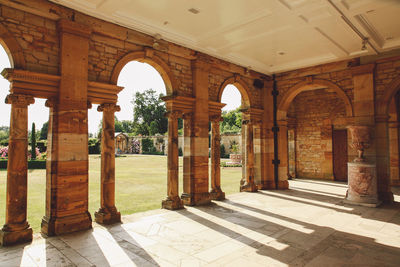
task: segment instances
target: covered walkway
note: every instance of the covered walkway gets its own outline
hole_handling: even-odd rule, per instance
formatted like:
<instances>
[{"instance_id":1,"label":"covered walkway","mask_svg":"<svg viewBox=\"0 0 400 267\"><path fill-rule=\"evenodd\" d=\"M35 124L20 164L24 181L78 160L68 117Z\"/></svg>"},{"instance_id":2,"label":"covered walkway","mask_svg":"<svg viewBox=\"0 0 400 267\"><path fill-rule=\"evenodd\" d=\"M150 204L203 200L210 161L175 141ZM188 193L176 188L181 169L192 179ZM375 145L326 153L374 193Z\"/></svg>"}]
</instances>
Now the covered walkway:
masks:
<instances>
[{"instance_id":1,"label":"covered walkway","mask_svg":"<svg viewBox=\"0 0 400 267\"><path fill-rule=\"evenodd\" d=\"M229 195L226 200L199 207L187 207L181 211L158 210L121 217L123 223L105 227L95 223L92 230L54 237L46 239L36 234L32 243L0 249L0 266L94 266L271 266L289 265L302 266L336 266L340 265L385 266L397 266L400 261L400 188L393 188L395 202L376 209L342 204L347 187L345 183L307 180L290 181L290 190L280 191L260 191L256 193L244 193Z\"/></svg>"}]
</instances>

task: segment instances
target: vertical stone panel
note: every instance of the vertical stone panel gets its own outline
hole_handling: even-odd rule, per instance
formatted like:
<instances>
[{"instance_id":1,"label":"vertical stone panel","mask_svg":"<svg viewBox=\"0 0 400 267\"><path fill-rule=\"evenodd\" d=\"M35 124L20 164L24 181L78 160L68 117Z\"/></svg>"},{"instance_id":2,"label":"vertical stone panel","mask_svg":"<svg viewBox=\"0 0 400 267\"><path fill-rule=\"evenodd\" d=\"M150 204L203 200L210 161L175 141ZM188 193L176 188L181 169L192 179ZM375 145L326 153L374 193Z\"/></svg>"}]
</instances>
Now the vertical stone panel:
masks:
<instances>
[{"instance_id":1,"label":"vertical stone panel","mask_svg":"<svg viewBox=\"0 0 400 267\"><path fill-rule=\"evenodd\" d=\"M208 159L208 126L209 122L208 105L208 73L210 66L205 62L198 60L192 61L193 83L193 93L196 101L195 101L193 121L193 133L191 143L192 167L192 173L194 181L193 194L193 203L196 205L209 203L211 201L209 193L209 182Z\"/></svg>"},{"instance_id":2,"label":"vertical stone panel","mask_svg":"<svg viewBox=\"0 0 400 267\"><path fill-rule=\"evenodd\" d=\"M52 100L50 113L52 126L49 126L49 133L50 147L47 167L46 214L42 221L42 233L49 236L62 234L91 228L91 217L88 211L88 131L87 110L88 106L87 95L89 38L91 31L85 26L66 20L61 20L57 23L60 36L60 71L61 77L58 97Z\"/></svg>"}]
</instances>

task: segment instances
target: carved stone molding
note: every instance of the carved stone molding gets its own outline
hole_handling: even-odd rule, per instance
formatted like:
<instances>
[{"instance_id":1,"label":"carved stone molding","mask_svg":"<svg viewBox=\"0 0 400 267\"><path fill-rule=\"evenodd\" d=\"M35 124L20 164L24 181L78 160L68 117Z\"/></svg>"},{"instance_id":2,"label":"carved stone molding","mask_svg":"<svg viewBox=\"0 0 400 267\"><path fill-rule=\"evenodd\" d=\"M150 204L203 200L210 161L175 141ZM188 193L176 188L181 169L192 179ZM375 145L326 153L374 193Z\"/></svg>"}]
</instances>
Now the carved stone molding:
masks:
<instances>
[{"instance_id":1,"label":"carved stone molding","mask_svg":"<svg viewBox=\"0 0 400 267\"><path fill-rule=\"evenodd\" d=\"M35 102L34 98L33 97L29 95L15 94L10 94L6 96L5 103L14 105L18 107L26 107L31 104L34 104Z\"/></svg>"},{"instance_id":2,"label":"carved stone molding","mask_svg":"<svg viewBox=\"0 0 400 267\"><path fill-rule=\"evenodd\" d=\"M182 117L182 112L178 111L169 111L165 113L165 118L166 116L169 120L172 119L170 120L175 120Z\"/></svg>"},{"instance_id":3,"label":"carved stone molding","mask_svg":"<svg viewBox=\"0 0 400 267\"><path fill-rule=\"evenodd\" d=\"M119 112L121 110L120 106L113 103L105 103L100 105L99 105L97 109L97 111L102 112Z\"/></svg>"}]
</instances>

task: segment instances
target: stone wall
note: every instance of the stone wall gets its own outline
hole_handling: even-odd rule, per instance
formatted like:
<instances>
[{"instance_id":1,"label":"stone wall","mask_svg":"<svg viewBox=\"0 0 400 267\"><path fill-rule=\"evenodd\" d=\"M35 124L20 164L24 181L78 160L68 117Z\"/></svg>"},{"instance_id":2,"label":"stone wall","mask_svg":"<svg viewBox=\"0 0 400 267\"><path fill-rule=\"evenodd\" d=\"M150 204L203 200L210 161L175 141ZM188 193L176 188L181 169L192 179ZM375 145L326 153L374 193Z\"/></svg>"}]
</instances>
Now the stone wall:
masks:
<instances>
[{"instance_id":1,"label":"stone wall","mask_svg":"<svg viewBox=\"0 0 400 267\"><path fill-rule=\"evenodd\" d=\"M332 132L334 125L334 119L346 117L344 104L335 94L327 89L318 89L320 90L307 91L300 93L293 101L289 110L289 117L295 118L295 160L297 177L316 178L333 178L332 167Z\"/></svg>"}]
</instances>

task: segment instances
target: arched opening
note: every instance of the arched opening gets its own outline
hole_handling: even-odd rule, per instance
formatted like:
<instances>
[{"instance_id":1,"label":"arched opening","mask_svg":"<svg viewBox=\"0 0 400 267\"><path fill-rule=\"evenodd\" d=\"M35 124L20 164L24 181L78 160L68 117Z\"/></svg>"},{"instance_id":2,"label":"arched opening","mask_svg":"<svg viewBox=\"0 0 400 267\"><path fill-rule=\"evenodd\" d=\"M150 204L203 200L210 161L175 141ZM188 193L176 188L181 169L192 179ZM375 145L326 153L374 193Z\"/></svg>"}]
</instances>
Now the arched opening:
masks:
<instances>
[{"instance_id":1,"label":"arched opening","mask_svg":"<svg viewBox=\"0 0 400 267\"><path fill-rule=\"evenodd\" d=\"M211 143L215 145L215 138L220 138L220 147L216 148L211 147L211 154L214 155L213 149L220 149L221 164L220 173L220 178L221 190L228 194L238 192L240 188L237 184L242 184L245 179L246 171L245 164L245 147L246 141L244 132L242 128L243 115L242 111L250 107L247 91L242 83L237 78L233 77L225 81L220 88L218 99L224 106L221 111L222 120L218 128L220 132L215 134L215 121L212 121L211 138ZM211 192L216 191L214 184L215 180L219 180L218 174L213 173L214 169L220 166L215 166L211 161L211 184ZM218 197L212 197L218 199Z\"/></svg>"},{"instance_id":2,"label":"arched opening","mask_svg":"<svg viewBox=\"0 0 400 267\"><path fill-rule=\"evenodd\" d=\"M221 97L221 103L226 104L226 106L222 108L222 113L221 115L223 120L220 124L221 152L221 186L224 192L227 194L238 192L239 187L238 185L242 177L242 164L243 150L242 143L243 145L242 136L242 114L241 110L242 104L242 95L236 86L232 84L227 84L223 90Z\"/></svg>"},{"instance_id":3,"label":"arched opening","mask_svg":"<svg viewBox=\"0 0 400 267\"><path fill-rule=\"evenodd\" d=\"M27 139L28 143L28 173L27 216L27 220L35 233L40 231L41 218L37 214L45 214L46 172L46 168L47 130L46 126L49 116L48 110L45 106L45 99L40 99L36 98L34 104L30 104L27 109L28 117L27 125L28 133ZM0 208L0 218L5 218L4 213L5 210L7 175L10 129L11 109L11 105L3 103L9 93L8 89L10 85L9 81L5 79L1 75L0 82L0 115L0 151ZM17 60L13 59L14 52L7 47L4 40L0 40L0 70L2 71L6 68L11 68L14 66L22 66L23 64L17 53ZM13 42L9 38L6 43ZM0 33L3 31L0 26Z\"/></svg>"},{"instance_id":4,"label":"arched opening","mask_svg":"<svg viewBox=\"0 0 400 267\"><path fill-rule=\"evenodd\" d=\"M347 162L354 156L355 152L349 145L346 127L349 124L347 118L352 116L352 108L350 102L345 94L338 86L322 80L311 83L302 83L290 89L288 93L284 95L278 108L278 119L280 123L287 122L287 172L288 178L301 178L322 179L342 181L347 181Z\"/></svg>"},{"instance_id":5,"label":"arched opening","mask_svg":"<svg viewBox=\"0 0 400 267\"><path fill-rule=\"evenodd\" d=\"M167 188L168 118L165 117L166 110L165 103L160 97L172 93L172 86L169 78L165 81L166 72L159 73L159 65L155 62L134 57L128 57L129 61L123 59L115 68L120 70L115 83L124 88L118 95L118 100L116 104L120 106L120 111L115 112L115 133L114 137L115 155L115 200L118 211L122 214L129 214L152 209L159 208L161 200L165 199ZM90 170L95 170L90 175L90 188L95 196L100 196L100 160L99 155L91 155L90 160ZM90 112L89 117L94 111L101 114L92 115L98 118L89 124L91 131L102 132L101 125L102 115L95 106ZM99 199L94 198L90 203L90 208L96 210L99 206ZM179 138L179 151L182 151L182 138ZM121 62L125 63L124 67L119 67ZM180 158L180 167L183 165ZM180 180L182 175L180 170Z\"/></svg>"}]
</instances>

